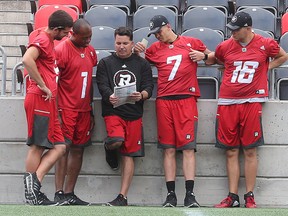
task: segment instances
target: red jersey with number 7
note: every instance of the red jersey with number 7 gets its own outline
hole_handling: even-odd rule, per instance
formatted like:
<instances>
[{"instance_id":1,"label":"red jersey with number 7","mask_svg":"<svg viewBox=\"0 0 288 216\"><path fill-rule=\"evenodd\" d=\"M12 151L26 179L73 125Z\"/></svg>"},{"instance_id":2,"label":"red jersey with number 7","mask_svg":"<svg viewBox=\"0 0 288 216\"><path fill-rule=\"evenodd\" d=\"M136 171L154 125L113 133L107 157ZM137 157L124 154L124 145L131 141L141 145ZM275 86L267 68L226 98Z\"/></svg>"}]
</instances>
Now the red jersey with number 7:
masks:
<instances>
[{"instance_id":1,"label":"red jersey with number 7","mask_svg":"<svg viewBox=\"0 0 288 216\"><path fill-rule=\"evenodd\" d=\"M145 58L156 66L158 70L158 84L157 97L167 96L184 95L192 95L198 97L200 96L200 92L197 79L197 64L191 60L189 56L189 52L191 52L191 49L197 50L202 52L207 49L201 40L195 38L184 36L178 36L178 38L171 44L158 41L154 43L146 50L145 54Z\"/></svg>"},{"instance_id":2,"label":"red jersey with number 7","mask_svg":"<svg viewBox=\"0 0 288 216\"><path fill-rule=\"evenodd\" d=\"M219 94L219 98L236 99L244 99L251 98L268 97L268 77L267 75L269 63L269 57L274 57L280 52L280 48L277 42L270 38L265 38L259 35L255 34L252 40L246 46L242 46L239 42L231 38L223 42L216 47L215 54L216 58L224 63L225 69L222 77L222 81Z\"/></svg>"},{"instance_id":3,"label":"red jersey with number 7","mask_svg":"<svg viewBox=\"0 0 288 216\"><path fill-rule=\"evenodd\" d=\"M56 52L57 64L60 71L59 75L58 98L58 104L59 108L64 109L68 109L80 112L85 112L92 110L90 105L91 99L92 77L93 67L97 65L97 56L94 48L90 45L84 48L79 48L74 45L70 39L65 40L55 47Z\"/></svg>"}]
</instances>

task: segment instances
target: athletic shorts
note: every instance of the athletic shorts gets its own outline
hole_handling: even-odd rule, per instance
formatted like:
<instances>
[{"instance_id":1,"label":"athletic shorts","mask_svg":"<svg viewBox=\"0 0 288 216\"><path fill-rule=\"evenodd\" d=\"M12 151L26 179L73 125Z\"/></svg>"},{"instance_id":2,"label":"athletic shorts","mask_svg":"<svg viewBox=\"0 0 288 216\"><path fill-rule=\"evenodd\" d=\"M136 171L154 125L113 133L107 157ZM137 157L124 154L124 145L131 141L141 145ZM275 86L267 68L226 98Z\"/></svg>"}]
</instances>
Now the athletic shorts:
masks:
<instances>
[{"instance_id":1,"label":"athletic shorts","mask_svg":"<svg viewBox=\"0 0 288 216\"><path fill-rule=\"evenodd\" d=\"M245 104L225 105L219 105L217 110L216 125L216 147L228 149L239 148L241 147L246 148L253 148L264 144L261 118L262 114L262 103L243 103Z\"/></svg>"},{"instance_id":2,"label":"athletic shorts","mask_svg":"<svg viewBox=\"0 0 288 216\"><path fill-rule=\"evenodd\" d=\"M91 115L90 111L86 112L80 112L63 109L60 109L59 112L61 118L62 124L61 126L63 135L67 144L72 145L76 147L84 147L88 146L92 144L91 139Z\"/></svg>"},{"instance_id":3,"label":"athletic shorts","mask_svg":"<svg viewBox=\"0 0 288 216\"><path fill-rule=\"evenodd\" d=\"M105 141L107 145L117 142L123 142L122 146L120 148L120 153L125 156L138 157L143 157L144 155L144 145L143 138L142 134L143 134L142 122L142 118L140 118L136 120L128 121L130 120L123 120L121 117L113 115L115 116L105 116L104 119L106 125L107 137Z\"/></svg>"},{"instance_id":4,"label":"athletic shorts","mask_svg":"<svg viewBox=\"0 0 288 216\"><path fill-rule=\"evenodd\" d=\"M177 150L185 150L194 149L196 152L196 142L198 119L198 114L196 98L194 97L188 97L190 98L175 100L171 100L157 99L156 102L157 126L158 132L158 147L163 149L170 148L174 148Z\"/></svg>"},{"instance_id":5,"label":"athletic shorts","mask_svg":"<svg viewBox=\"0 0 288 216\"><path fill-rule=\"evenodd\" d=\"M57 144L65 144L64 138L61 130L60 123L58 117L58 111L57 111L55 99L45 101L45 97L41 95L35 94L27 94L25 98L24 105L24 109L25 107L28 129L28 134L27 145L36 145L44 147L49 149L53 148Z\"/></svg>"}]
</instances>

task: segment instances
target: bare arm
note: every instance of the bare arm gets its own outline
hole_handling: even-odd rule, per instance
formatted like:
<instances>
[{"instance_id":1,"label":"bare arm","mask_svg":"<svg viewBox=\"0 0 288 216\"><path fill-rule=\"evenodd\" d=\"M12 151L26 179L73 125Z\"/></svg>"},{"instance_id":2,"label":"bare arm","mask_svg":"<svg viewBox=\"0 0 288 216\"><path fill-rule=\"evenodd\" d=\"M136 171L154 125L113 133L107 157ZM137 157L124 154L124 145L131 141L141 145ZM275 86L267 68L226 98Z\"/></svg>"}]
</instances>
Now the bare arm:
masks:
<instances>
[{"instance_id":1,"label":"bare arm","mask_svg":"<svg viewBox=\"0 0 288 216\"><path fill-rule=\"evenodd\" d=\"M36 61L40 54L37 48L35 47L30 47L26 52L24 56L22 61L29 74L30 78L34 80L37 84L40 89L47 94L46 96L46 100L51 99L52 95L52 92L48 89L41 76L38 70L36 63Z\"/></svg>"},{"instance_id":2,"label":"bare arm","mask_svg":"<svg viewBox=\"0 0 288 216\"><path fill-rule=\"evenodd\" d=\"M269 64L269 70L277 67L281 65L286 61L288 60L288 56L286 52L280 47L280 51L279 52Z\"/></svg>"}]
</instances>

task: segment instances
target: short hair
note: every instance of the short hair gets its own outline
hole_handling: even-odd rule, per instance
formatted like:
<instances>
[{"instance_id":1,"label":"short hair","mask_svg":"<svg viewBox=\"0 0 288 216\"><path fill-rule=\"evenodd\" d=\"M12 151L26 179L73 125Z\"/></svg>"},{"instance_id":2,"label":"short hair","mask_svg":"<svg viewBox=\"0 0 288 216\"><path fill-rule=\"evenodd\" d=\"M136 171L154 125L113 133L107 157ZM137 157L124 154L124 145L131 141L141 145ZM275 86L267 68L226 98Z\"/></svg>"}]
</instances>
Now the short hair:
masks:
<instances>
[{"instance_id":1,"label":"short hair","mask_svg":"<svg viewBox=\"0 0 288 216\"><path fill-rule=\"evenodd\" d=\"M116 38L116 35L123 36L128 36L131 41L133 41L133 32L131 28L127 27L120 27L116 29L114 33L114 37Z\"/></svg>"},{"instance_id":2,"label":"short hair","mask_svg":"<svg viewBox=\"0 0 288 216\"><path fill-rule=\"evenodd\" d=\"M68 27L71 28L73 25L73 20L71 16L66 12L62 10L58 10L54 12L50 15L48 22L48 27L51 29L56 28L60 29L64 29Z\"/></svg>"},{"instance_id":3,"label":"short hair","mask_svg":"<svg viewBox=\"0 0 288 216\"><path fill-rule=\"evenodd\" d=\"M90 27L90 25L88 21L82 18L78 19L74 22L73 27L73 32L77 34L79 34L82 27L86 27L86 26Z\"/></svg>"}]
</instances>

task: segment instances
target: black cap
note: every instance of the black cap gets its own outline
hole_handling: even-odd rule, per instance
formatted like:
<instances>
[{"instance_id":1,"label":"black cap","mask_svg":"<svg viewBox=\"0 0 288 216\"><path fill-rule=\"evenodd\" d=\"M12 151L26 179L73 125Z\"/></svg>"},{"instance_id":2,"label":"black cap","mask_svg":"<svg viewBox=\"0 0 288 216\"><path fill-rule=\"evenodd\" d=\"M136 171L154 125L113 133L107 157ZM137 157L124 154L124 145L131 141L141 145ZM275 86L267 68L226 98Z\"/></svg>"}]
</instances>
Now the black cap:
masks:
<instances>
[{"instance_id":1,"label":"black cap","mask_svg":"<svg viewBox=\"0 0 288 216\"><path fill-rule=\"evenodd\" d=\"M237 13L232 17L232 18L230 22L226 25L229 29L233 31L238 29L244 27L252 26L252 20L251 16L247 13L245 12L241 12L241 11Z\"/></svg>"},{"instance_id":2,"label":"black cap","mask_svg":"<svg viewBox=\"0 0 288 216\"><path fill-rule=\"evenodd\" d=\"M166 17L165 17L161 15L157 15L153 17L150 21L149 28L150 28L150 32L148 33L148 37L152 34L154 34L160 31L161 27L167 25L169 23Z\"/></svg>"}]
</instances>

